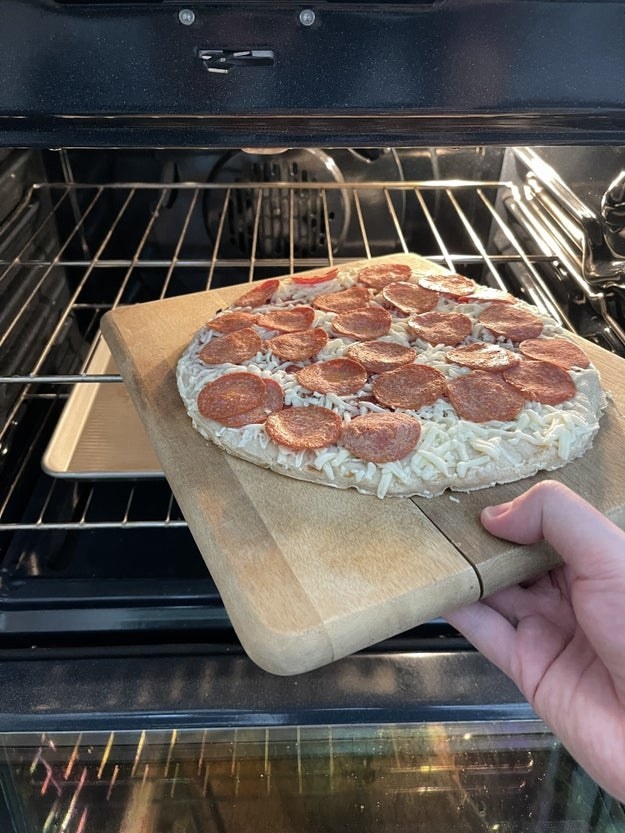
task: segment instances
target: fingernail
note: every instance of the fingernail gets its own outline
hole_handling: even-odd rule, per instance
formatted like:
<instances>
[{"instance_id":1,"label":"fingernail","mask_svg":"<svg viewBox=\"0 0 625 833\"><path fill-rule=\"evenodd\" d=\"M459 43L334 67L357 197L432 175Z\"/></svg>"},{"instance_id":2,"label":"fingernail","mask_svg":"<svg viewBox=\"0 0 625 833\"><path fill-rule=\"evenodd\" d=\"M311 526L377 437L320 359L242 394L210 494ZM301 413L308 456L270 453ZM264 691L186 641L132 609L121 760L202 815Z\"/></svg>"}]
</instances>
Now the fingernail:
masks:
<instances>
[{"instance_id":1,"label":"fingernail","mask_svg":"<svg viewBox=\"0 0 625 833\"><path fill-rule=\"evenodd\" d=\"M481 514L482 518L485 518L490 520L495 519L507 512L510 506L510 502L506 502L501 504L491 506L487 506L483 509Z\"/></svg>"}]
</instances>

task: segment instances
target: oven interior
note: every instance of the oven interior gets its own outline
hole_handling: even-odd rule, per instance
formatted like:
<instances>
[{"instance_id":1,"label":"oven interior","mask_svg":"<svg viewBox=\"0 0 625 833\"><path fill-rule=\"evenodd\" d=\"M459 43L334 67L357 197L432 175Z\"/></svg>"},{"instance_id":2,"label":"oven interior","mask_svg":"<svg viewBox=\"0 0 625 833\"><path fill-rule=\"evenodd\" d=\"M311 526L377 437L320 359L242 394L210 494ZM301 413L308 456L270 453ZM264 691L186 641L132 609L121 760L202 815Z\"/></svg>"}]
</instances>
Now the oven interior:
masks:
<instances>
[{"instance_id":1,"label":"oven interior","mask_svg":"<svg viewBox=\"0 0 625 833\"><path fill-rule=\"evenodd\" d=\"M22 715L19 733L2 721L0 781L9 831L145 831L186 833L248 830L252 814L256 830L353 830L372 829L549 831L625 830L623 811L592 784L518 698L443 620L432 621L338 664L330 683L323 673L298 681L273 680L247 663L210 576L138 422L98 331L100 318L110 308L408 250L535 303L571 330L614 352L625 356L624 147L473 147L174 150L70 150L0 149L0 637L9 689L25 699L2 710ZM462 706L479 677L483 700L468 722ZM112 660L123 655L132 670L121 673ZM40 721L30 715L32 703L43 704Z\"/></svg>"},{"instance_id":2,"label":"oven interior","mask_svg":"<svg viewBox=\"0 0 625 833\"><path fill-rule=\"evenodd\" d=\"M625 354L623 198L618 176L625 167L625 151L620 148L399 148L190 151L1 150L0 155L0 470L0 642L13 645L92 641L104 634L108 643L185 638L237 646L217 592L134 415L99 334L99 318L110 308L395 252L414 251L483 282L507 290L534 303L571 329L614 352ZM443 622L426 626L446 632Z\"/></svg>"}]
</instances>

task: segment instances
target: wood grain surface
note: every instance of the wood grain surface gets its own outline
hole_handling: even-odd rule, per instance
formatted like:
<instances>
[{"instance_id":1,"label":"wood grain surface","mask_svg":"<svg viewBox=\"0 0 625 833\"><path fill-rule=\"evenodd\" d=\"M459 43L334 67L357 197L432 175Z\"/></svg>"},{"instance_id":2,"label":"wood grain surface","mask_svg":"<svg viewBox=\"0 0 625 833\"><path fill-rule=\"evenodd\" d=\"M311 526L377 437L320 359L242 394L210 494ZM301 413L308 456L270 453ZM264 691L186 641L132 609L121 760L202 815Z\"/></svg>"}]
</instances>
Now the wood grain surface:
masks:
<instances>
[{"instance_id":1,"label":"wood grain surface","mask_svg":"<svg viewBox=\"0 0 625 833\"><path fill-rule=\"evenodd\" d=\"M386 499L291 479L231 456L204 440L193 428L176 389L175 364L195 332L219 309L227 306L242 292L241 287L231 287L112 310L103 317L102 330L172 489L245 650L257 664L275 674L303 673L405 630L498 588L529 577L558 562L547 546L518 547L488 536L478 522L480 508L516 495L541 476L472 493L447 493L434 499ZM584 341L612 396L595 447L582 459L550 475L574 487L621 525L625 520L625 486L620 471L625 453L625 361Z\"/></svg>"},{"instance_id":2,"label":"wood grain surface","mask_svg":"<svg viewBox=\"0 0 625 833\"><path fill-rule=\"evenodd\" d=\"M533 484L548 478L564 483L582 495L606 514L618 525L625 529L625 480L622 474L625 457L625 360L583 339L577 339L600 372L603 387L608 395L609 403L601 420L601 427L592 449L582 457L553 472L543 472L516 482L468 493L454 493L457 500L453 525L449 523L449 507L439 498L432 500L411 498L476 567L482 582L484 596L502 587L524 579L558 563L559 559L547 545L519 547L491 537L475 520L485 506L507 501L520 494Z\"/></svg>"}]
</instances>

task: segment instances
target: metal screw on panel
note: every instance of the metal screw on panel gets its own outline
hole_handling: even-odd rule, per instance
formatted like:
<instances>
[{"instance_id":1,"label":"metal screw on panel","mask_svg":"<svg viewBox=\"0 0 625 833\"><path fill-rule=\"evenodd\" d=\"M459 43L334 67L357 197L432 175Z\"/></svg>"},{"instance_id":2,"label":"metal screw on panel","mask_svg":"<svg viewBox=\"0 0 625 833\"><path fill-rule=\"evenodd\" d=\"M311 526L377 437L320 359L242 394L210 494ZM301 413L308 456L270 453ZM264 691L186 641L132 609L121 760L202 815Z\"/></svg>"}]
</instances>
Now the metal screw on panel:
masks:
<instances>
[{"instance_id":1,"label":"metal screw on panel","mask_svg":"<svg viewBox=\"0 0 625 833\"><path fill-rule=\"evenodd\" d=\"M190 9L184 9L179 12L178 18L179 17L180 24L181 23L188 26L193 24L195 20L195 13Z\"/></svg>"},{"instance_id":2,"label":"metal screw on panel","mask_svg":"<svg viewBox=\"0 0 625 833\"><path fill-rule=\"evenodd\" d=\"M299 20L302 25L307 27L313 25L316 19L315 12L311 9L305 9L300 12L299 16Z\"/></svg>"}]
</instances>

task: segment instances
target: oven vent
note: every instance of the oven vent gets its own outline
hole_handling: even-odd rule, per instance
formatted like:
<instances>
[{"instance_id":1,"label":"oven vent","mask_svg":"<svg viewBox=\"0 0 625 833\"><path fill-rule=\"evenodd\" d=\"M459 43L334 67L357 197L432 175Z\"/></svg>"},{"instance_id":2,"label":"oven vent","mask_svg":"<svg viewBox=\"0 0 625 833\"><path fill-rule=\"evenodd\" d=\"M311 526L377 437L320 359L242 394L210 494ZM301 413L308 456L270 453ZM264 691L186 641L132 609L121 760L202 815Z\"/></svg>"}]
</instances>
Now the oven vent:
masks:
<instances>
[{"instance_id":1,"label":"oven vent","mask_svg":"<svg viewBox=\"0 0 625 833\"><path fill-rule=\"evenodd\" d=\"M336 252L345 236L349 223L349 197L340 188L312 189L306 187L308 183L340 183L344 180L334 160L322 150L285 150L274 154L236 150L216 166L209 180L223 184L250 183L249 187L226 188L224 199L223 192L207 191L205 207L206 224L212 240L217 240L221 231L222 245L229 249L229 255L257 258L305 258L326 257L329 248ZM263 183L273 183L272 189L258 188ZM293 188L293 183L302 183L302 189ZM274 187L276 183L285 183L285 188Z\"/></svg>"}]
</instances>

